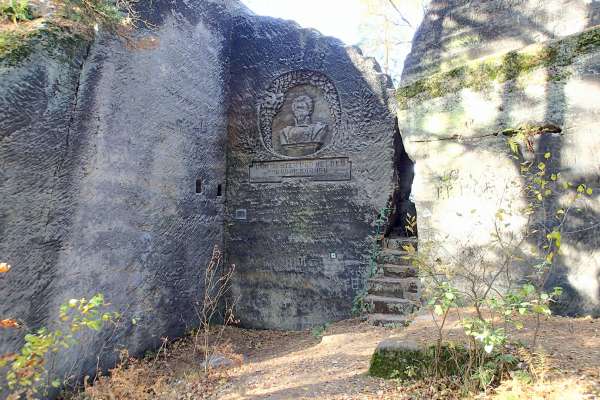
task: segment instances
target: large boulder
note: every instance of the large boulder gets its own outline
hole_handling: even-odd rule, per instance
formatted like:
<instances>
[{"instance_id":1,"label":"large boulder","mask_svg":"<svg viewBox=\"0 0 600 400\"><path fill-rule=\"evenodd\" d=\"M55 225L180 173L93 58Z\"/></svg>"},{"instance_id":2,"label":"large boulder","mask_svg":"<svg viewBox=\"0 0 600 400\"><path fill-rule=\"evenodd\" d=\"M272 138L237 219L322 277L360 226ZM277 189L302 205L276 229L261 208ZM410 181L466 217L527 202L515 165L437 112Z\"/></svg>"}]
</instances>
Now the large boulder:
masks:
<instances>
[{"instance_id":1,"label":"large boulder","mask_svg":"<svg viewBox=\"0 0 600 400\"><path fill-rule=\"evenodd\" d=\"M29 327L57 326L59 305L71 298L89 297L98 292L103 293L113 309L122 313L123 320L117 329L82 337L80 344L60 353L52 374L82 376L117 360L116 346L137 355L160 344L162 337L178 337L197 324L196 305L202 297L204 269L215 245L222 246L224 198L217 195L218 186L225 182L225 153L227 122L228 30L231 11L225 5L202 0L189 7L182 3L156 2L143 15L156 27L135 31L128 42L104 33L93 41L59 34L34 43L22 59L4 58L0 70L0 199L0 257L14 267L1 281L0 292L2 296L1 315L22 318ZM20 334L9 338L2 334L0 350L14 349L20 341ZM196 180L201 180L201 193L196 193Z\"/></svg>"},{"instance_id":2,"label":"large boulder","mask_svg":"<svg viewBox=\"0 0 600 400\"><path fill-rule=\"evenodd\" d=\"M353 298L366 286L373 222L383 207L407 208L412 165L406 157L388 101L390 82L372 59L363 57L359 50L290 22L253 15L236 0L164 1L140 4L141 16L151 24L139 26L126 41L102 32L93 41L59 29L0 59L0 259L13 265L13 270L0 281L1 315L22 318L29 327L58 327L58 308L65 301L101 292L123 319L115 329L83 335L79 344L57 354L52 375L80 377L115 362L120 347L135 355L159 345L162 337L176 338L198 324L197 309L202 298L204 272L215 244L223 249L227 262L237 264L232 294L238 303L237 314L243 325L262 328L301 329L350 316ZM13 350L21 343L21 331L11 337L2 336L0 351Z\"/></svg>"},{"instance_id":3,"label":"large boulder","mask_svg":"<svg viewBox=\"0 0 600 400\"><path fill-rule=\"evenodd\" d=\"M506 252L498 246L498 234L509 247L521 242L524 227L529 224L538 234L527 237L517 253L509 273L497 276L497 287L522 279L544 260L532 256L534 249L547 243L546 233L557 224L556 216L535 212L532 221L524 210L528 203L525 193L528 185L521 169L523 158L516 157L509 145L510 136L524 129L534 133L521 145L523 157L537 165L543 161L551 172L561 173L563 179L578 185L584 181L594 192L570 214L563 228L562 253L554 259L553 271L546 283L548 287L561 286L566 289L557 308L568 314L600 314L600 235L600 172L595 154L600 150L599 128L600 46L600 28L584 28L597 22L598 2L556 0L540 2L471 1L468 6L462 1L435 1L415 40L414 51L407 61L406 79L398 90L399 122L407 152L416 164L412 194L417 205L420 249L428 249L434 260L493 277ZM551 195L544 204L553 207L568 203L567 196ZM460 42L456 49L448 45L452 40L473 34L478 40ZM430 59L425 55L435 53L437 58Z\"/></svg>"},{"instance_id":4,"label":"large boulder","mask_svg":"<svg viewBox=\"0 0 600 400\"><path fill-rule=\"evenodd\" d=\"M411 52L405 62L402 79L404 83L441 71L446 71L469 61L494 54L503 54L529 45L563 37L573 34L600 23L600 3L586 0L433 0L428 7L428 11L415 35Z\"/></svg>"},{"instance_id":5,"label":"large boulder","mask_svg":"<svg viewBox=\"0 0 600 400\"><path fill-rule=\"evenodd\" d=\"M238 303L238 317L244 325L258 328L303 329L350 316L352 301L364 286L368 275L369 251L372 244L373 223L381 209L407 198L400 185L412 171L397 134L394 117L388 107L389 78L381 72L373 59L365 58L357 48L347 48L339 41L285 21L245 15L234 23L231 63L231 96L228 164L226 248L229 262L238 266L233 291Z\"/></svg>"}]
</instances>

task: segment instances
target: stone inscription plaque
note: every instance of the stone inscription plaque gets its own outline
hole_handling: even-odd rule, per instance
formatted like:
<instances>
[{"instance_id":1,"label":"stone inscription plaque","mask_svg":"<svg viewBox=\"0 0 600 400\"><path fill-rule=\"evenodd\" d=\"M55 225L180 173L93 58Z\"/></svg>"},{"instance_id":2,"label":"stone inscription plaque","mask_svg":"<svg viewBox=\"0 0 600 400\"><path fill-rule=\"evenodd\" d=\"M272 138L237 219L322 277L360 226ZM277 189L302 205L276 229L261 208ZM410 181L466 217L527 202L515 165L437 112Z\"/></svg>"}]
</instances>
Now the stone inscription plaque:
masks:
<instances>
[{"instance_id":1,"label":"stone inscription plaque","mask_svg":"<svg viewBox=\"0 0 600 400\"><path fill-rule=\"evenodd\" d=\"M309 178L314 181L346 181L351 179L351 161L347 158L328 158L312 159L290 160L275 161L255 162L250 166L250 183L275 183L280 182L285 178Z\"/></svg>"}]
</instances>

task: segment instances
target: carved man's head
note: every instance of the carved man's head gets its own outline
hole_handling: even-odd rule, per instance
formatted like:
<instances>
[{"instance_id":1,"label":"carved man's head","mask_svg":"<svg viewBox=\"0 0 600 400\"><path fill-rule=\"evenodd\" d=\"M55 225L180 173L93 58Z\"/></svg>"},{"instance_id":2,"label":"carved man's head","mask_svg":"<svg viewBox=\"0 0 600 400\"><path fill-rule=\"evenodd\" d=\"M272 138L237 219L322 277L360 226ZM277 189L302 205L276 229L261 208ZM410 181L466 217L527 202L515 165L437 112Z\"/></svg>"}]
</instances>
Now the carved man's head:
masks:
<instances>
[{"instance_id":1,"label":"carved man's head","mask_svg":"<svg viewBox=\"0 0 600 400\"><path fill-rule=\"evenodd\" d=\"M292 110L296 119L296 123L310 123L310 117L313 111L313 102L310 97L305 95L301 95L294 99L292 103Z\"/></svg>"}]
</instances>

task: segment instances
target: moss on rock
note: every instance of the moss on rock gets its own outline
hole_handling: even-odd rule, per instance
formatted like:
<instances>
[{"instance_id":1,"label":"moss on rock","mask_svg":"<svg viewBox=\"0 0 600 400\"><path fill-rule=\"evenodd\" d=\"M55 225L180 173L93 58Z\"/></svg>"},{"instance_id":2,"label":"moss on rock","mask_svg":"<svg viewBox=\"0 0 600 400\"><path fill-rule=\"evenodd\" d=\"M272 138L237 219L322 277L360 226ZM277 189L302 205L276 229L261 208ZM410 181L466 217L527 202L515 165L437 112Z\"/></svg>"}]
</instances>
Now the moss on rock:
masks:
<instances>
[{"instance_id":1,"label":"moss on rock","mask_svg":"<svg viewBox=\"0 0 600 400\"><path fill-rule=\"evenodd\" d=\"M472 88L476 90L483 90L487 88L495 81L500 83L515 79L521 75L542 67L554 68L570 65L576 57L594 51L600 47L600 25L580 33L542 45L535 45L529 46L519 51L512 51L500 56L493 56L461 65L448 71L436 73L399 88L396 93L399 109L407 109L411 99L430 99L444 96L466 88Z\"/></svg>"},{"instance_id":2,"label":"moss on rock","mask_svg":"<svg viewBox=\"0 0 600 400\"><path fill-rule=\"evenodd\" d=\"M391 339L381 342L372 357L369 370L369 375L388 379L395 378L404 380L421 379L435 374L434 366L436 358L436 346L422 347L415 343L407 341L399 341ZM443 376L454 376L462 373L462 369L468 358L468 351L463 347L445 343L441 348L438 360L438 371Z\"/></svg>"},{"instance_id":3,"label":"moss on rock","mask_svg":"<svg viewBox=\"0 0 600 400\"><path fill-rule=\"evenodd\" d=\"M46 52L51 56L65 62L69 61L77 54L80 47L89 43L89 35L66 26L62 26L50 21L42 20L38 20L31 24L25 24L14 29L10 29L0 30L0 67L12 67L17 65L29 57L36 49L40 49Z\"/></svg>"}]
</instances>

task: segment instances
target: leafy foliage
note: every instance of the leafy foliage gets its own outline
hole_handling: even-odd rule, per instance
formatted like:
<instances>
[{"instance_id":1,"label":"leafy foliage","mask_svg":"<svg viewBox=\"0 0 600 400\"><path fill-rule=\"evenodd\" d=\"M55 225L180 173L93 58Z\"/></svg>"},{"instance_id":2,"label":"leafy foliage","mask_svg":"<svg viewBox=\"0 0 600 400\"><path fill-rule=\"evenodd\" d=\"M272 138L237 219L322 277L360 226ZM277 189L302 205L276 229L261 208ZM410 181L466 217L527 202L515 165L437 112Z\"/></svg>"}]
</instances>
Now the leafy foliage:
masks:
<instances>
[{"instance_id":1,"label":"leafy foliage","mask_svg":"<svg viewBox=\"0 0 600 400\"><path fill-rule=\"evenodd\" d=\"M428 5L429 0L360 0L364 10L359 28L360 38L359 44L366 53L374 55L382 66L383 72L391 76L394 81L399 82L406 54L410 51L411 41Z\"/></svg>"},{"instance_id":2,"label":"leafy foliage","mask_svg":"<svg viewBox=\"0 0 600 400\"><path fill-rule=\"evenodd\" d=\"M0 21L5 20L9 20L16 24L21 21L31 20L32 17L29 6L29 0L0 0Z\"/></svg>"},{"instance_id":3,"label":"leafy foliage","mask_svg":"<svg viewBox=\"0 0 600 400\"><path fill-rule=\"evenodd\" d=\"M311 334L314 338L319 339L323 337L326 331L329 326L329 324L325 324L321 325L318 325L311 329Z\"/></svg>"},{"instance_id":4,"label":"leafy foliage","mask_svg":"<svg viewBox=\"0 0 600 400\"><path fill-rule=\"evenodd\" d=\"M368 278L373 277L378 271L378 259L382 251L382 242L385 228L388 222L388 218L391 212L391 208L387 207L383 207L379 212L375 221L375 229L370 251L369 260L369 269ZM365 288L359 292L353 301L352 314L358 316L371 312L372 304L364 300L367 295L367 289Z\"/></svg>"},{"instance_id":5,"label":"leafy foliage","mask_svg":"<svg viewBox=\"0 0 600 400\"><path fill-rule=\"evenodd\" d=\"M584 183L577 184L564 180L559 171L552 171L552 154L548 151L535 160L526 160L524 155L533 149L532 137L550 130L555 131L555 127L524 126L503 134L507 137L507 142L511 156L520 162L523 185L523 196L526 200L526 205L517 211L519 219L526 222L522 232L503 235L502 228L508 226L506 221L515 216L515 212L501 209L496 212L495 232L492 232L494 250L498 255L494 272L479 267L476 260L467 260L452 266L420 249L419 253L410 245L405 247L426 283L427 305L433 317L437 330L438 342L435 348L434 366L442 363L441 357L446 339L443 333L448 314L454 310L461 321L461 326L469 340L469 356L462 383L470 390L487 388L507 372L506 367L515 364L515 343L510 332L523 329L522 316L533 316L537 323L532 335L531 347L536 350L539 339L540 326L544 318L552 314L551 308L564 292L561 287L547 288L548 277L562 249L566 221L577 207L577 202L593 194L593 190ZM518 264L525 268L524 277L516 281L509 277ZM476 313L474 317L460 317L459 310L461 306L474 307ZM436 376L443 376L440 366L435 366ZM507 277L502 283L503 288L498 287L501 275ZM531 247L527 241L539 244Z\"/></svg>"},{"instance_id":6,"label":"leafy foliage","mask_svg":"<svg viewBox=\"0 0 600 400\"><path fill-rule=\"evenodd\" d=\"M119 0L115 1L105 0L61 0L59 4L59 14L64 18L79 23L84 26L91 27L96 29L101 28L111 31L119 32L124 28L134 25L139 20L139 16L134 7L136 0Z\"/></svg>"},{"instance_id":7,"label":"leafy foliage","mask_svg":"<svg viewBox=\"0 0 600 400\"><path fill-rule=\"evenodd\" d=\"M0 355L0 368L5 370L5 376L8 387L12 392L10 398L18 399L25 395L29 398L47 390L47 381L49 377L47 362L50 355L59 351L70 347L78 342L76 334L84 329L100 331L105 323L115 323L119 317L119 313L103 311L107 305L102 294L97 294L90 299L72 299L60 306L59 319L67 326L65 331L58 329L51 331L44 327L24 336L24 344L18 352ZM0 323L1 328L22 329L22 324L13 319L3 319ZM5 273L11 270L10 265L0 262L0 273ZM55 379L49 384L58 389L63 383L60 379Z\"/></svg>"}]
</instances>

